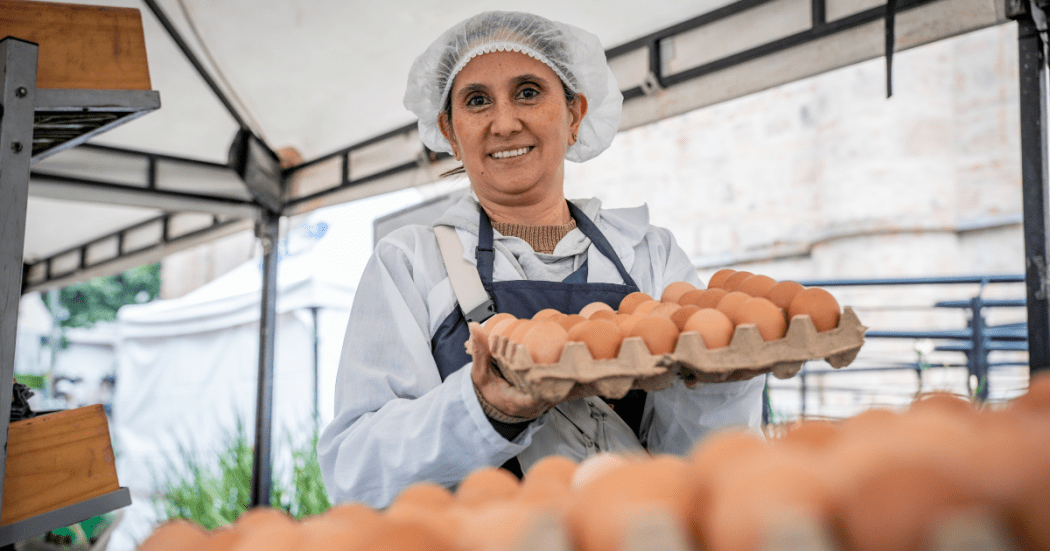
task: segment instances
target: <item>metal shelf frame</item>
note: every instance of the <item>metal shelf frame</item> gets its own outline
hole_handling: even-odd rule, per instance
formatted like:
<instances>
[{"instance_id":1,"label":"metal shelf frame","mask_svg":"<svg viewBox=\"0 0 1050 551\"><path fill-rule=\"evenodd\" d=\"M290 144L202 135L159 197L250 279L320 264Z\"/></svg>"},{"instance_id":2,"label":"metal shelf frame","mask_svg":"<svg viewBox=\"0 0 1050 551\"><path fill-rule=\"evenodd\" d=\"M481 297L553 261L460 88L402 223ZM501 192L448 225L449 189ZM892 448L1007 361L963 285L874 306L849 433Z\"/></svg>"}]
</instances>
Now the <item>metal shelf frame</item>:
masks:
<instances>
[{"instance_id":1,"label":"metal shelf frame","mask_svg":"<svg viewBox=\"0 0 1050 551\"><path fill-rule=\"evenodd\" d=\"M3 492L14 375L14 351L23 269L22 263L30 165L36 157L56 148L71 147L95 134L160 106L156 92L123 94L94 91L85 94L63 90L40 91L36 89L38 45L11 37L0 40L0 195L3 199L0 232L0 496ZM130 491L122 489L0 527L0 547L5 545L95 516L131 504ZM49 112L63 112L92 115L93 109L85 103L89 99L114 116L91 119L110 122L85 125L81 136L67 134L45 147L33 148L37 102L42 101ZM72 104L63 107L57 102L68 99ZM144 99L148 105L136 107Z\"/></svg>"}]
</instances>

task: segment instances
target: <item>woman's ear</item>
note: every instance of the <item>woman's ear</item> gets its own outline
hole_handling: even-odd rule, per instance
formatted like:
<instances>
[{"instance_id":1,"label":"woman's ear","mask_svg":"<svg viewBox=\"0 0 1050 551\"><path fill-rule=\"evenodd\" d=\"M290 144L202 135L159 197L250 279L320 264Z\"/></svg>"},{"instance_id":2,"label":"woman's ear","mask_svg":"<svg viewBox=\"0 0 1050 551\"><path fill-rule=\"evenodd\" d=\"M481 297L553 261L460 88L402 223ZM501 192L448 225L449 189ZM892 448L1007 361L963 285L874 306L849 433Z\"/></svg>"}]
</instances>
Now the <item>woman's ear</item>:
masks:
<instances>
[{"instance_id":1,"label":"woman's ear","mask_svg":"<svg viewBox=\"0 0 1050 551\"><path fill-rule=\"evenodd\" d=\"M578 93L575 99L569 106L570 120L570 130L571 138L569 144L570 146L575 144L577 140L580 125L588 109L588 102L586 96Z\"/></svg>"},{"instance_id":2,"label":"woman's ear","mask_svg":"<svg viewBox=\"0 0 1050 551\"><path fill-rule=\"evenodd\" d=\"M438 115L439 129L443 135L449 142L453 152L454 158L459 161L460 159L454 133L451 126L448 116L444 111Z\"/></svg>"}]
</instances>

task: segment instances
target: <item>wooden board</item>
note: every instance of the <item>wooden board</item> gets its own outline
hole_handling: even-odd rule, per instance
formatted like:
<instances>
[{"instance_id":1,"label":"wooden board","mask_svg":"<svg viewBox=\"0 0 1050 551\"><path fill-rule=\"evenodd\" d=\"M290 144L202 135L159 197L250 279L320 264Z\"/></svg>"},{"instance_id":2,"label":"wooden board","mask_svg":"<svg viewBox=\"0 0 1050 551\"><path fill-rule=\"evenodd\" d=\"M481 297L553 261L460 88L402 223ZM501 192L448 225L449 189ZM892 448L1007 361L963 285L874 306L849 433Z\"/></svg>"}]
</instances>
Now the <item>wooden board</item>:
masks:
<instances>
[{"instance_id":1,"label":"wooden board","mask_svg":"<svg viewBox=\"0 0 1050 551\"><path fill-rule=\"evenodd\" d=\"M141 15L138 9L80 5L22 0L0 0L0 38L11 36L39 44L37 88L130 90L151 90Z\"/></svg>"},{"instance_id":2,"label":"wooden board","mask_svg":"<svg viewBox=\"0 0 1050 551\"><path fill-rule=\"evenodd\" d=\"M94 405L10 423L0 525L5 525L111 492L119 489L114 457L105 413L101 405Z\"/></svg>"}]
</instances>

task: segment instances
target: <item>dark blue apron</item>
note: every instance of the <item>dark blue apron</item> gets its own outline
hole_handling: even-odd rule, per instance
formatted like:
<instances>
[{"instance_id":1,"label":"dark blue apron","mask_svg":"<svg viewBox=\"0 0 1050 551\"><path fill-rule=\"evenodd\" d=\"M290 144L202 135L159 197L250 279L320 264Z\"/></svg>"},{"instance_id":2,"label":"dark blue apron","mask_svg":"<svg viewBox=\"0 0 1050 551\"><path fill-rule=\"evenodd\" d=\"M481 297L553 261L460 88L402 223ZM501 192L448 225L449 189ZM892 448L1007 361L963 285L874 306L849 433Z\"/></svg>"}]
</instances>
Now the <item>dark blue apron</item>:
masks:
<instances>
[{"instance_id":1,"label":"dark blue apron","mask_svg":"<svg viewBox=\"0 0 1050 551\"><path fill-rule=\"evenodd\" d=\"M573 203L567 202L568 208L578 227L597 249L615 265L624 283L587 283L587 262L561 282L520 280L493 282L494 255L492 226L489 218L480 206L478 245L476 252L478 271L484 287L494 302L496 312L507 312L518 318L530 318L543 309L551 308L567 314L579 312L585 306L594 302L604 302L615 310L626 295L639 290L608 241L594 223ZM440 325L432 339L432 351L442 380L471 362L471 357L466 353L464 343L470 338L467 322L461 310L458 306ZM606 400L614 405L614 411L625 417L628 409L637 414L637 421L625 419L637 434L641 409L645 398L644 391L633 391L620 400ZM629 402L633 407L616 407L616 402Z\"/></svg>"}]
</instances>

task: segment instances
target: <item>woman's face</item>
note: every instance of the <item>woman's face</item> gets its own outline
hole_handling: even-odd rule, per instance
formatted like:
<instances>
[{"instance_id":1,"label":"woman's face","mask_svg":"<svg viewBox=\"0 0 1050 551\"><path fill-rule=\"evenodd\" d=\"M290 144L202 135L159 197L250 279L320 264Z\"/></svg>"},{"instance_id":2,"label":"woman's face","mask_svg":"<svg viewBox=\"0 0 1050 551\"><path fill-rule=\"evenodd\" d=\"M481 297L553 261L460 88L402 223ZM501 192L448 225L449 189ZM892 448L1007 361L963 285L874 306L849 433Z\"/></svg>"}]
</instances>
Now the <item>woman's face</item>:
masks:
<instances>
[{"instance_id":1,"label":"woman's face","mask_svg":"<svg viewBox=\"0 0 1050 551\"><path fill-rule=\"evenodd\" d=\"M575 142L574 136L586 111L586 100L581 96L571 105L567 104L560 79L547 65L527 55L515 52L495 52L474 57L457 75L450 93L452 115L450 128L441 115L441 130L452 146L456 158L462 161L477 196L507 206L532 204L552 193L562 194L564 159L568 146Z\"/></svg>"}]
</instances>

